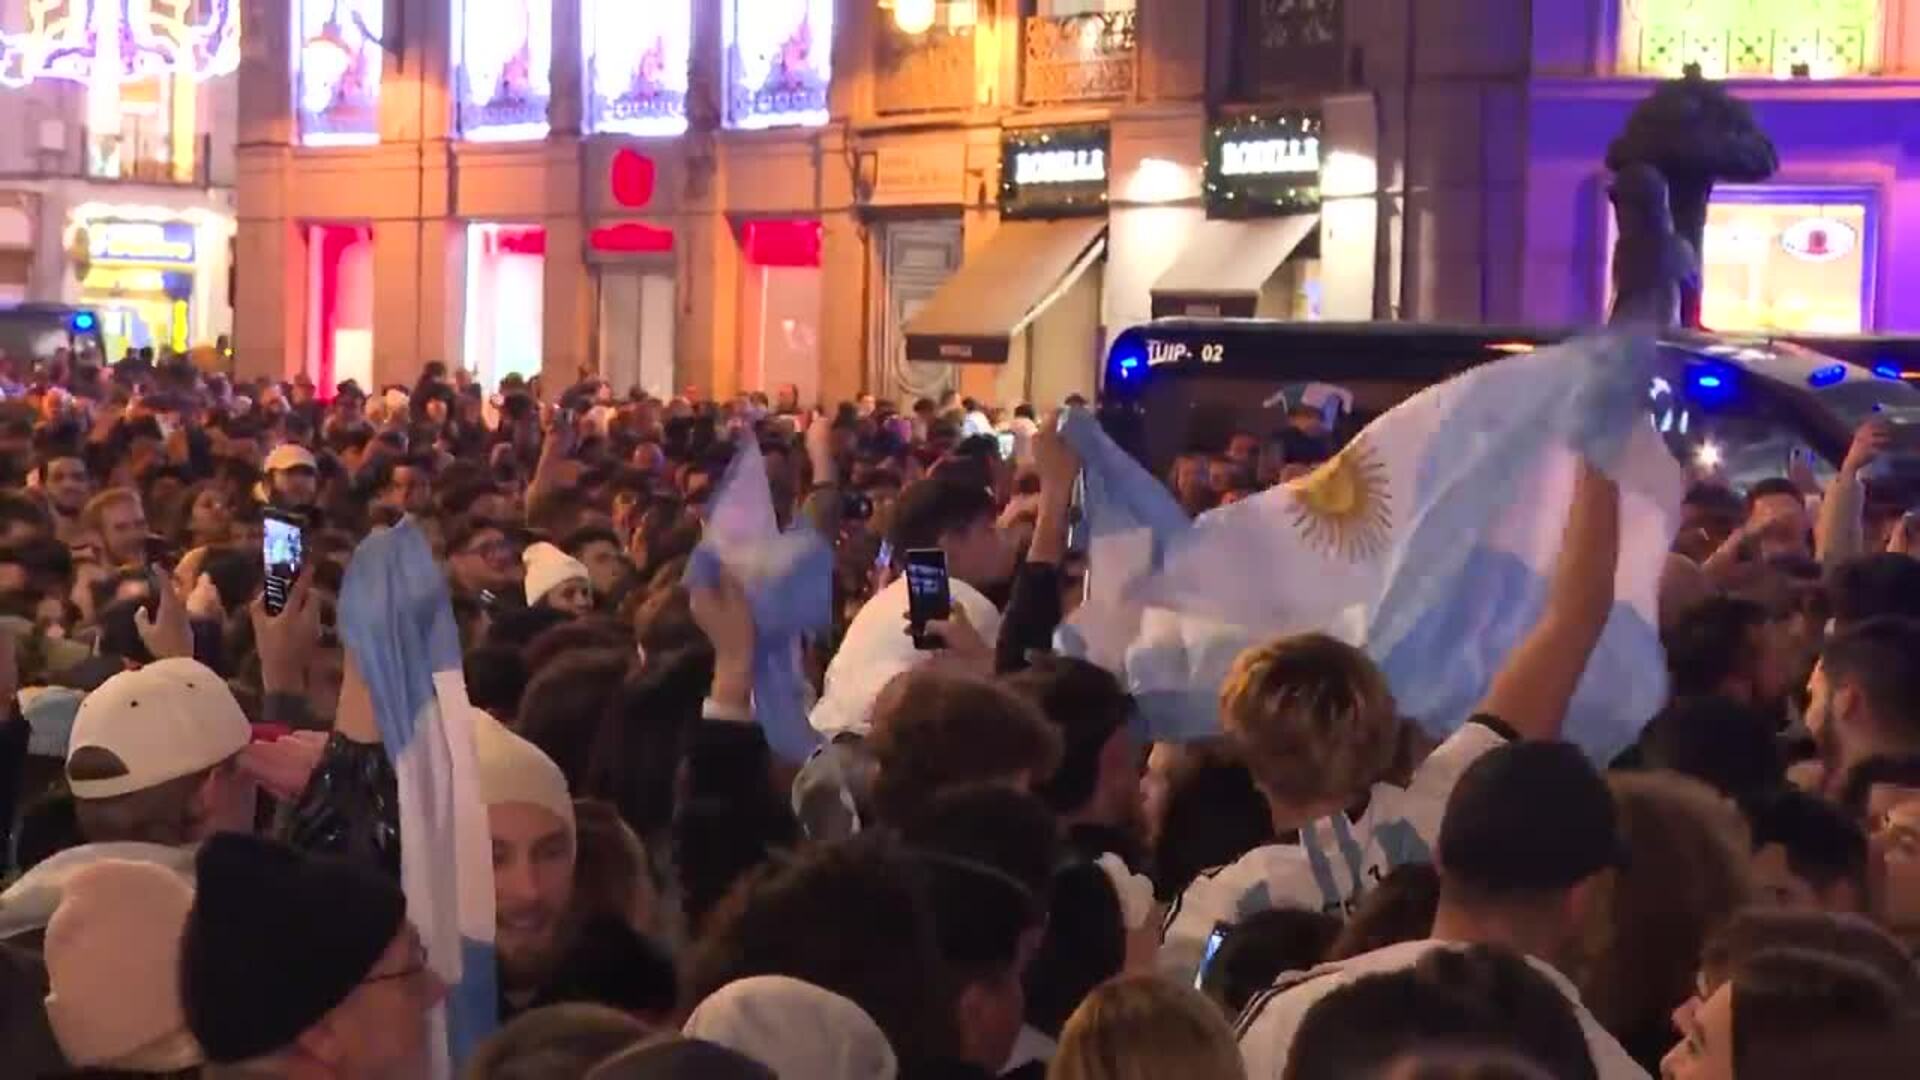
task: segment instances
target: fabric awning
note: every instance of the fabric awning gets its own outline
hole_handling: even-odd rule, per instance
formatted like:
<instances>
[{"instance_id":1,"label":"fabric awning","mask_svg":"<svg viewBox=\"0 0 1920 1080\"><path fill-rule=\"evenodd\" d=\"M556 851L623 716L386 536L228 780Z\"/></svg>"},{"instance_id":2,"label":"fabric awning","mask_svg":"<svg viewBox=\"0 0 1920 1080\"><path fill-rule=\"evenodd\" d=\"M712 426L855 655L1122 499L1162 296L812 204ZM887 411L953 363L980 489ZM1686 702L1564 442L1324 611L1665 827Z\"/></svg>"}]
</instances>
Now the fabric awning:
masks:
<instances>
[{"instance_id":1,"label":"fabric awning","mask_svg":"<svg viewBox=\"0 0 1920 1080\"><path fill-rule=\"evenodd\" d=\"M1154 317L1254 317L1262 288L1275 271L1318 226L1318 214L1302 214L1255 220L1207 220L1200 225L1175 261L1152 288L1152 313Z\"/></svg>"},{"instance_id":2,"label":"fabric awning","mask_svg":"<svg viewBox=\"0 0 1920 1080\"><path fill-rule=\"evenodd\" d=\"M908 321L905 329L907 360L924 362L1006 363L1012 339L1080 278L1104 254L1106 222L1104 217L1050 221L1003 222L981 250L969 258Z\"/></svg>"}]
</instances>

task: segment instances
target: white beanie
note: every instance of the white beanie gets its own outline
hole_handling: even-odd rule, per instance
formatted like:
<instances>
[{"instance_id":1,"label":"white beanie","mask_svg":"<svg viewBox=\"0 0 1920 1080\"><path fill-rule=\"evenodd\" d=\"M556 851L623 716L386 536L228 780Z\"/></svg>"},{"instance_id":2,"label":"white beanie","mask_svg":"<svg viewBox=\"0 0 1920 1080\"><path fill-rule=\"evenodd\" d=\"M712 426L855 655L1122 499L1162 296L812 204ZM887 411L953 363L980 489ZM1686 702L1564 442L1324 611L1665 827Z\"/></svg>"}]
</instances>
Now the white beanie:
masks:
<instances>
[{"instance_id":1,"label":"white beanie","mask_svg":"<svg viewBox=\"0 0 1920 1080\"><path fill-rule=\"evenodd\" d=\"M172 870L158 864L107 859L93 863L71 874L45 932L44 953L50 988L45 1003L47 1017L63 1053L76 1068L109 1067L131 1072L169 1072L199 1065L203 1055L189 1031L180 996L180 947L194 896L192 886Z\"/></svg>"},{"instance_id":2,"label":"white beanie","mask_svg":"<svg viewBox=\"0 0 1920 1080\"><path fill-rule=\"evenodd\" d=\"M781 1077L831 1077L837 1080L894 1080L898 1072L897 1060L884 1033L867 1013L852 1000L805 982L785 976L771 975L740 979L721 988L694 1009L683 1029L684 1035L721 1045L760 1062Z\"/></svg>"},{"instance_id":3,"label":"white beanie","mask_svg":"<svg viewBox=\"0 0 1920 1080\"><path fill-rule=\"evenodd\" d=\"M590 581L589 572L584 564L548 542L542 541L529 546L522 555L525 568L525 595L527 605L535 605L552 590L568 580Z\"/></svg>"},{"instance_id":4,"label":"white beanie","mask_svg":"<svg viewBox=\"0 0 1920 1080\"><path fill-rule=\"evenodd\" d=\"M489 807L511 803L528 804L547 811L564 822L570 835L575 831L574 809L566 777L549 756L536 745L514 733L480 709L471 709L479 790L482 802Z\"/></svg>"}]
</instances>

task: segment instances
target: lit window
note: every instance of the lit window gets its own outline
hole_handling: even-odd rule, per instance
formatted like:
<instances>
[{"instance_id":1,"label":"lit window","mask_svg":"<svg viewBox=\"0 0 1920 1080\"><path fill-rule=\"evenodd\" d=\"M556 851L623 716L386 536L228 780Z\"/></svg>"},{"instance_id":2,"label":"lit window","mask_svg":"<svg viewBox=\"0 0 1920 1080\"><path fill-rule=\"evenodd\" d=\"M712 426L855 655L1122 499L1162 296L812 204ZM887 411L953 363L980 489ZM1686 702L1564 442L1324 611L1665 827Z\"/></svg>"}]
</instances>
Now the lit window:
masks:
<instances>
[{"instance_id":1,"label":"lit window","mask_svg":"<svg viewBox=\"0 0 1920 1080\"><path fill-rule=\"evenodd\" d=\"M727 0L723 9L723 34L727 63L727 124L737 128L761 128L792 125L822 125L828 121L828 89L831 76L832 22L834 0Z\"/></svg>"},{"instance_id":2,"label":"lit window","mask_svg":"<svg viewBox=\"0 0 1920 1080\"><path fill-rule=\"evenodd\" d=\"M294 56L295 102L301 141L304 145L348 145L378 143L378 104L383 58L382 37L385 0L296 0L299 17L293 42Z\"/></svg>"},{"instance_id":3,"label":"lit window","mask_svg":"<svg viewBox=\"0 0 1920 1080\"><path fill-rule=\"evenodd\" d=\"M1694 64L1709 78L1833 78L1877 73L1882 59L1882 0L1658 0L1623 0L1619 66L1624 73L1675 76Z\"/></svg>"},{"instance_id":4,"label":"lit window","mask_svg":"<svg viewBox=\"0 0 1920 1080\"><path fill-rule=\"evenodd\" d=\"M1819 202L1792 191L1768 192L1763 187L1728 191L1710 203L1705 235L1702 282L1702 323L1715 329L1793 331L1815 333L1858 333L1864 328L1868 258L1868 212L1864 202Z\"/></svg>"},{"instance_id":5,"label":"lit window","mask_svg":"<svg viewBox=\"0 0 1920 1080\"><path fill-rule=\"evenodd\" d=\"M543 139L548 131L548 104L551 94L551 69L553 14L552 0L458 0L456 7L458 56L457 120L460 133L469 140L504 141Z\"/></svg>"},{"instance_id":6,"label":"lit window","mask_svg":"<svg viewBox=\"0 0 1920 1080\"><path fill-rule=\"evenodd\" d=\"M691 42L691 0L581 0L587 88L586 124L589 131L649 135L676 135L686 130Z\"/></svg>"}]
</instances>

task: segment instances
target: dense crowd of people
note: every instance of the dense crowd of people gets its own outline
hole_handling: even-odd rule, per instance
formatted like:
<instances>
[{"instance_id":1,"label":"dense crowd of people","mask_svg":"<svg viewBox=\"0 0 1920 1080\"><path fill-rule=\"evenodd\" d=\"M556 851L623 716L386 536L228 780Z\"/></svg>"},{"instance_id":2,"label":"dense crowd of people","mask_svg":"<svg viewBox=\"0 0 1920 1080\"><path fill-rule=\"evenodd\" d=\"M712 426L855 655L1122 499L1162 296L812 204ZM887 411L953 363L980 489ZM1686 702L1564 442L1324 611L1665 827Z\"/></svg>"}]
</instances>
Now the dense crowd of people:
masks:
<instances>
[{"instance_id":1,"label":"dense crowd of people","mask_svg":"<svg viewBox=\"0 0 1920 1080\"><path fill-rule=\"evenodd\" d=\"M1220 690L1217 738L1147 744L1121 680L1051 648L1092 571L1075 535L1079 459L1052 416L960 399L805 408L792 387L718 402L509 381L493 389L435 363L409 388L234 380L180 364L103 369L55 363L10 381L0 415L0 813L9 885L0 894L0 1071L9 1076L422 1077L446 1074L445 958L431 955L402 865L411 794L378 719L376 666L343 595L357 548L387 531L419 530L445 578L422 590L457 633L474 776L492 847L494 1030L454 1054L466 1077L1196 1080L1920 1077L1920 552L1911 517L1878 504L1862 477L1889 448L1885 428L1867 426L1830 484L1788 475L1738 492L1705 477L1689 491L1660 597L1672 699L1625 756L1598 766L1561 736L1568 705L1611 611L1624 514L1615 482L1581 465L1545 605L1469 717L1437 741L1398 713L1395 691L1365 652L1326 634L1288 635L1241 654ZM690 575L736 460L757 448L779 529L814 532L832 551L831 626L795 645L811 745L794 755L761 693L771 607L732 573ZM1181 458L1166 481L1190 515L1248 498L1310 470L1336 450L1320 413L1307 409ZM921 649L910 632L905 553L942 550L953 603ZM263 531L274 520L299 523L303 552L284 604L263 597Z\"/></svg>"}]
</instances>

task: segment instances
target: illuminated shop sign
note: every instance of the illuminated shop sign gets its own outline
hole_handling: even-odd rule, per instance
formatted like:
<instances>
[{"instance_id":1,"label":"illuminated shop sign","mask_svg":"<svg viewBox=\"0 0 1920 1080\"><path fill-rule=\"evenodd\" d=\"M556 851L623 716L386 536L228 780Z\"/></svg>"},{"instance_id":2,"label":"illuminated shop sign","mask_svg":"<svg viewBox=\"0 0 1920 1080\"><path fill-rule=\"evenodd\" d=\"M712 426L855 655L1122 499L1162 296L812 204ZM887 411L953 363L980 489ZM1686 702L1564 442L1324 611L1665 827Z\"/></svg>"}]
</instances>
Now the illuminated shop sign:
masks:
<instances>
[{"instance_id":1,"label":"illuminated shop sign","mask_svg":"<svg viewBox=\"0 0 1920 1080\"><path fill-rule=\"evenodd\" d=\"M1853 252L1858 243L1858 231L1852 226L1835 218L1816 217L1802 219L1789 225L1781 232L1780 243L1784 251L1792 257L1809 262L1828 262L1844 258Z\"/></svg>"},{"instance_id":2,"label":"illuminated shop sign","mask_svg":"<svg viewBox=\"0 0 1920 1080\"><path fill-rule=\"evenodd\" d=\"M1105 150L1099 149L1030 150L1015 158L1015 182L1023 186L1085 182L1104 182L1107 177Z\"/></svg>"},{"instance_id":3,"label":"illuminated shop sign","mask_svg":"<svg viewBox=\"0 0 1920 1080\"><path fill-rule=\"evenodd\" d=\"M1109 128L1101 125L1008 132L1003 139L1000 201L1003 217L1038 217L1106 213L1108 196Z\"/></svg>"},{"instance_id":4,"label":"illuminated shop sign","mask_svg":"<svg viewBox=\"0 0 1920 1080\"><path fill-rule=\"evenodd\" d=\"M553 12L552 0L462 0L459 7L458 122L462 135L471 140L504 141L543 139L548 131L548 105L551 95L551 71Z\"/></svg>"},{"instance_id":5,"label":"illuminated shop sign","mask_svg":"<svg viewBox=\"0 0 1920 1080\"><path fill-rule=\"evenodd\" d=\"M738 128L823 125L828 121L828 89L830 82L834 0L725 0L723 7L723 40L727 64L727 126Z\"/></svg>"},{"instance_id":6,"label":"illuminated shop sign","mask_svg":"<svg viewBox=\"0 0 1920 1080\"><path fill-rule=\"evenodd\" d=\"M1209 213L1217 217L1243 217L1314 212L1319 207L1324 128L1319 112L1308 110L1279 110L1224 118L1213 124L1208 136L1205 187Z\"/></svg>"},{"instance_id":7,"label":"illuminated shop sign","mask_svg":"<svg viewBox=\"0 0 1920 1080\"><path fill-rule=\"evenodd\" d=\"M135 264L145 266L193 266L197 260L196 230L192 224L183 222L92 221L86 225L88 258L95 264Z\"/></svg>"},{"instance_id":8,"label":"illuminated shop sign","mask_svg":"<svg viewBox=\"0 0 1920 1080\"><path fill-rule=\"evenodd\" d=\"M0 84L19 87L42 77L87 83L120 83L154 76L182 74L201 79L233 72L238 67L240 23L239 0L32 0L26 4L26 30L16 34L0 34Z\"/></svg>"},{"instance_id":9,"label":"illuminated shop sign","mask_svg":"<svg viewBox=\"0 0 1920 1080\"><path fill-rule=\"evenodd\" d=\"M588 130L646 136L672 136L686 131L692 30L692 0L582 0L587 91L586 116Z\"/></svg>"}]
</instances>

